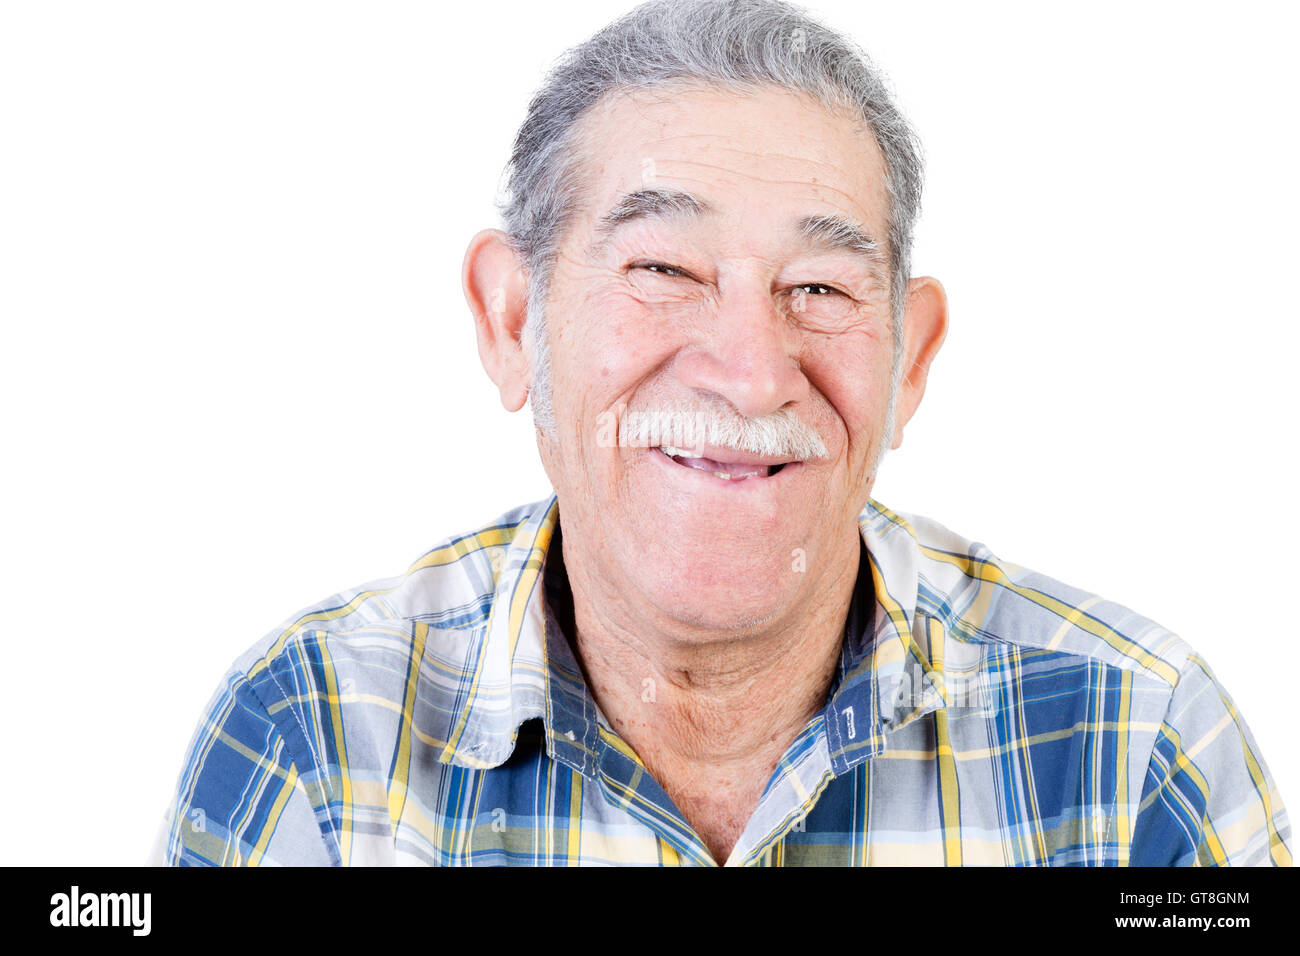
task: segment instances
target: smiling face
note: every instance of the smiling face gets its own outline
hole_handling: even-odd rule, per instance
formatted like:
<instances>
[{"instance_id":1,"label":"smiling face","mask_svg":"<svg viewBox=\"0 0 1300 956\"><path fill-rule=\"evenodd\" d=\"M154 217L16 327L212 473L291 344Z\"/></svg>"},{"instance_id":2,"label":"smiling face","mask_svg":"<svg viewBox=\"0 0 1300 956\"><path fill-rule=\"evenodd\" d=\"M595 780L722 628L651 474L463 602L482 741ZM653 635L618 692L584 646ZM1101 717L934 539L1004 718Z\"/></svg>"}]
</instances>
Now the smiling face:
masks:
<instances>
[{"instance_id":1,"label":"smiling face","mask_svg":"<svg viewBox=\"0 0 1300 956\"><path fill-rule=\"evenodd\" d=\"M885 434L893 363L884 160L868 128L805 97L770 88L747 92L675 86L608 96L581 120L578 150L587 178L581 209L564 236L552 275L546 309L555 433L538 432L539 453L559 497L567 563L572 549L624 603L688 627L725 630L796 622L824 583L857 559L857 516L868 499L879 454L892 444L919 401L926 371L946 327L942 291L932 279L919 281L909 318L895 433ZM665 411L679 414L668 425L704 424L704 433L663 430Z\"/></svg>"}]
</instances>

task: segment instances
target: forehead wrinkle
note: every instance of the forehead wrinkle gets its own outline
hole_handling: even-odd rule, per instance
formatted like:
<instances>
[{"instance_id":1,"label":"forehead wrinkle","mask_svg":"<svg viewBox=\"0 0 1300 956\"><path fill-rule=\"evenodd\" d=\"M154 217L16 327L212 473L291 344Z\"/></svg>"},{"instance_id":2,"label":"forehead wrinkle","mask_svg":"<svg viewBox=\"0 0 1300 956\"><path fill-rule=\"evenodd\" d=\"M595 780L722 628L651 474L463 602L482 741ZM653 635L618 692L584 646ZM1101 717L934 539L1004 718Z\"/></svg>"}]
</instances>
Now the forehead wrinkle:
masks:
<instances>
[{"instance_id":1,"label":"forehead wrinkle","mask_svg":"<svg viewBox=\"0 0 1300 956\"><path fill-rule=\"evenodd\" d=\"M716 142L716 134L681 134L674 136L662 137L646 145L646 149L652 152L655 146L681 143L699 139L705 140L709 151L724 157L729 154L748 160L760 159L763 164L781 163L815 167L839 173L843 167L834 160L804 153L781 152L766 148L758 150ZM700 161L667 155L661 158L672 162L687 164ZM817 146L823 145L811 137L810 142Z\"/></svg>"},{"instance_id":2,"label":"forehead wrinkle","mask_svg":"<svg viewBox=\"0 0 1300 956\"><path fill-rule=\"evenodd\" d=\"M779 186L797 186L810 187L819 191L824 191L839 197L846 203L853 206L861 207L861 198L826 181L812 181L800 178L793 179L759 175L755 173L742 171L730 166L725 166L698 160L679 159L673 158L672 163L674 167L685 166L695 166L758 183ZM685 176L674 172L674 178L686 178ZM703 183L709 180L699 179Z\"/></svg>"}]
</instances>

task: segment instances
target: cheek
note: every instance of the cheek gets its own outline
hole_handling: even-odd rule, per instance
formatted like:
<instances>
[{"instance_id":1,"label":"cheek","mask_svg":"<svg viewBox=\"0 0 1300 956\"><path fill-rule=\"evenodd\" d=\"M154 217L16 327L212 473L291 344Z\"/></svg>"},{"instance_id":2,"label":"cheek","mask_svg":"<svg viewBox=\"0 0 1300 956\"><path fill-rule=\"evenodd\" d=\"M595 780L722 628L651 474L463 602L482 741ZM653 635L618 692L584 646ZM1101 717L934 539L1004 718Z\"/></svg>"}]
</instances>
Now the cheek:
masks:
<instances>
[{"instance_id":1,"label":"cheek","mask_svg":"<svg viewBox=\"0 0 1300 956\"><path fill-rule=\"evenodd\" d=\"M625 294L605 294L588 297L573 310L551 358L558 374L562 365L565 379L575 384L585 409L577 414L597 414L624 399L649 375L664 364L679 346L680 325L655 315L636 299Z\"/></svg>"},{"instance_id":2,"label":"cheek","mask_svg":"<svg viewBox=\"0 0 1300 956\"><path fill-rule=\"evenodd\" d=\"M819 337L805 345L801 356L805 373L839 418L852 444L876 440L887 406L892 357L892 342L886 329L884 336L870 330L829 337Z\"/></svg>"}]
</instances>

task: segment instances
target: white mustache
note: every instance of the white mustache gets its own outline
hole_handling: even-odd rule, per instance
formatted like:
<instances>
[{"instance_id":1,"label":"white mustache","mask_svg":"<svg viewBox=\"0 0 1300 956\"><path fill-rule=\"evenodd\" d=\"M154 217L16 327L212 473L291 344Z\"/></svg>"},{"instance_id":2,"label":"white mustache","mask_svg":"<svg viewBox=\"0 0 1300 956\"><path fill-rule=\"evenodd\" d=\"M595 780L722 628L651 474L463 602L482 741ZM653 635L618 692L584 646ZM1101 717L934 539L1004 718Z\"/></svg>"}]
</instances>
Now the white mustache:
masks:
<instances>
[{"instance_id":1,"label":"white mustache","mask_svg":"<svg viewBox=\"0 0 1300 956\"><path fill-rule=\"evenodd\" d=\"M628 411L623 413L619 422L619 444L646 447L669 445L679 448L699 450L708 445L761 455L786 458L799 461L826 457L827 450L818 433L790 410L783 409L758 419L730 416L712 410L671 408Z\"/></svg>"}]
</instances>

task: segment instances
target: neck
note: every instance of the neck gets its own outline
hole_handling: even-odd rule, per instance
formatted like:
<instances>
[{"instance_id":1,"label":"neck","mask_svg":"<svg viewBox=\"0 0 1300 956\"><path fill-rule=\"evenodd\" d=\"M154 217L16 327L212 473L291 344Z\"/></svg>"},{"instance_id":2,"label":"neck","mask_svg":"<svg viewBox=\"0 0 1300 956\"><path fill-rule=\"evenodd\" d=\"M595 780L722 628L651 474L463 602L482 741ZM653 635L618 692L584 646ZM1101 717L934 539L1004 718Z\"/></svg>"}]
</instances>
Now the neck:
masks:
<instances>
[{"instance_id":1,"label":"neck","mask_svg":"<svg viewBox=\"0 0 1300 956\"><path fill-rule=\"evenodd\" d=\"M670 779L692 780L757 778L760 792L782 753L808 721L823 707L841 655L845 624L858 572L860 540L856 526L824 564L831 572L809 581L801 600L764 623L723 633L661 618L643 608L628 608L617 596L630 592L598 573L602 565L566 539L561 546L573 601L570 633L595 700L611 724L671 794Z\"/></svg>"}]
</instances>

